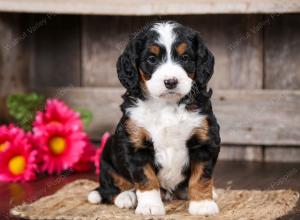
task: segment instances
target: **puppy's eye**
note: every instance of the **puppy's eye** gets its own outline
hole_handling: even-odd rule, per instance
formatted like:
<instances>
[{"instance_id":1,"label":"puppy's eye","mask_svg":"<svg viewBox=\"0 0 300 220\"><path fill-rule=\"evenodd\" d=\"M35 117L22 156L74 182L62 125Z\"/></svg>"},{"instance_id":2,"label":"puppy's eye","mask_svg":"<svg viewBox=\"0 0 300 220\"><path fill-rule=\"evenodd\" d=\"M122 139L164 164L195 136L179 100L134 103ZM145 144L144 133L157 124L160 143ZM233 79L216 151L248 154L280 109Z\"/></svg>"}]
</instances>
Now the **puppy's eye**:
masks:
<instances>
[{"instance_id":1,"label":"puppy's eye","mask_svg":"<svg viewBox=\"0 0 300 220\"><path fill-rule=\"evenodd\" d=\"M189 55L185 54L181 56L181 61L185 62L189 61L190 58Z\"/></svg>"},{"instance_id":2,"label":"puppy's eye","mask_svg":"<svg viewBox=\"0 0 300 220\"><path fill-rule=\"evenodd\" d=\"M147 59L147 61L149 64L153 64L152 65L157 63L158 61L157 57L153 56L149 56Z\"/></svg>"}]
</instances>

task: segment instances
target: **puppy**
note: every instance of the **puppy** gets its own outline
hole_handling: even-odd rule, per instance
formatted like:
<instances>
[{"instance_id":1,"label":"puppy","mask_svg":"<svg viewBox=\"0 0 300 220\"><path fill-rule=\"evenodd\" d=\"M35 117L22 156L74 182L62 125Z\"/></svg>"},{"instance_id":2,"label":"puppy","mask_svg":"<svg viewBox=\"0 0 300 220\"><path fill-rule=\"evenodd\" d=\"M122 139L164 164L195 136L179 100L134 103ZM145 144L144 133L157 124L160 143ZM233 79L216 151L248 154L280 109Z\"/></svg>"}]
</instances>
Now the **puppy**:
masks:
<instances>
[{"instance_id":1,"label":"puppy","mask_svg":"<svg viewBox=\"0 0 300 220\"><path fill-rule=\"evenodd\" d=\"M167 22L159 22L148 26L131 38L123 53L119 58L117 64L117 71L120 82L126 89L121 107L123 115L118 124L115 133L108 141L102 154L101 160L100 186L87 196L90 203L113 203L120 208L136 208L135 213L145 215L165 215L165 209L161 198L189 199L189 213L193 215L207 215L219 213L218 207L213 198L213 180L212 176L220 148L219 126L213 113L210 99L212 94L212 90L207 90L207 84L213 73L214 63L214 57L205 45L197 32L176 22L169 21Z\"/></svg>"}]
</instances>

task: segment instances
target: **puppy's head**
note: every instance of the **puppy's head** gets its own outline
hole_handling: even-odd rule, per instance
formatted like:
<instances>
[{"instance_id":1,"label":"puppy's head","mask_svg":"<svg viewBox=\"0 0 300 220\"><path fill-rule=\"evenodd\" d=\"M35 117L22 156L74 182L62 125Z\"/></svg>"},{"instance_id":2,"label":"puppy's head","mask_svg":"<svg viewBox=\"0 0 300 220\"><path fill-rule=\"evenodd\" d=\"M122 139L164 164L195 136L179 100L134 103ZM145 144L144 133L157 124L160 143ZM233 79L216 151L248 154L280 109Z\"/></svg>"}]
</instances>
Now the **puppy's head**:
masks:
<instances>
[{"instance_id":1,"label":"puppy's head","mask_svg":"<svg viewBox=\"0 0 300 220\"><path fill-rule=\"evenodd\" d=\"M143 96L149 96L154 98L178 101L189 93L193 86L204 88L213 74L214 58L212 54L204 44L198 32L194 31L175 22L158 22L146 28L132 37L123 53L119 58L117 64L117 70L119 79L123 86L129 91L139 91L144 93Z\"/></svg>"}]
</instances>

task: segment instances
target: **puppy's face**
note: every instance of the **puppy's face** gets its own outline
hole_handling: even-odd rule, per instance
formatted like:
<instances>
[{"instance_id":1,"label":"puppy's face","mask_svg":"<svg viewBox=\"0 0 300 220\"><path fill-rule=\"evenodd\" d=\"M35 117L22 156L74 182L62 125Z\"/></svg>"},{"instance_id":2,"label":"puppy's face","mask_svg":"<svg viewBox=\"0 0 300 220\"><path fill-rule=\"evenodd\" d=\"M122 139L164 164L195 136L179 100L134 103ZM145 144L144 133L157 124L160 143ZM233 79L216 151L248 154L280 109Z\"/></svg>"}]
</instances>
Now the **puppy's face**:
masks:
<instances>
[{"instance_id":1,"label":"puppy's face","mask_svg":"<svg viewBox=\"0 0 300 220\"><path fill-rule=\"evenodd\" d=\"M172 100L177 101L189 93L194 85L205 86L212 74L214 61L212 55L202 42L197 32L174 22L163 22L154 24L137 35L128 45L124 52L119 59L117 65L119 78L122 84L128 89L138 86L141 87L145 94L154 98L159 99Z\"/></svg>"},{"instance_id":2,"label":"puppy's face","mask_svg":"<svg viewBox=\"0 0 300 220\"><path fill-rule=\"evenodd\" d=\"M195 59L195 54L192 47L193 46L192 41L185 36L185 32L174 24L170 23L160 23L154 25L149 31L143 50L140 56L139 69L139 73L147 91L148 91L149 95L155 98L168 99L172 99L177 100L188 94L192 87L193 81L193 77L195 73L196 64Z\"/></svg>"}]
</instances>

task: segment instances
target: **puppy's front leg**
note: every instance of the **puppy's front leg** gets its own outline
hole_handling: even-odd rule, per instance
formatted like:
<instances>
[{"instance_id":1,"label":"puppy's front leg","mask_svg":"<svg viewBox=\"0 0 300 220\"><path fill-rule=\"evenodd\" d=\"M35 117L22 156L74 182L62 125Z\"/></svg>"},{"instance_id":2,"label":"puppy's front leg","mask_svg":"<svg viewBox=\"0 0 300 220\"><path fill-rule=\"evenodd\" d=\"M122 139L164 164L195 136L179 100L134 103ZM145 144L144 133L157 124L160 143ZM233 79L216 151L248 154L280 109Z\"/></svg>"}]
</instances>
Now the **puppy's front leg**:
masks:
<instances>
[{"instance_id":1,"label":"puppy's front leg","mask_svg":"<svg viewBox=\"0 0 300 220\"><path fill-rule=\"evenodd\" d=\"M144 167L137 168L137 169L134 173L134 178L136 182L136 186L137 192L136 192L138 203L137 207L135 211L136 214L149 215L163 215L165 214L165 210L161 197L160 191L160 187L158 179L153 168L150 164L146 164Z\"/></svg>"},{"instance_id":2,"label":"puppy's front leg","mask_svg":"<svg viewBox=\"0 0 300 220\"><path fill-rule=\"evenodd\" d=\"M189 213L193 215L210 215L217 214L219 211L217 204L213 200L213 181L211 177L206 173L210 172L210 166L211 166L210 162L203 163L199 162L193 162L191 165L191 176L189 182L189 189L188 189L190 201L189 208Z\"/></svg>"}]
</instances>

